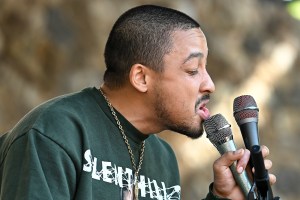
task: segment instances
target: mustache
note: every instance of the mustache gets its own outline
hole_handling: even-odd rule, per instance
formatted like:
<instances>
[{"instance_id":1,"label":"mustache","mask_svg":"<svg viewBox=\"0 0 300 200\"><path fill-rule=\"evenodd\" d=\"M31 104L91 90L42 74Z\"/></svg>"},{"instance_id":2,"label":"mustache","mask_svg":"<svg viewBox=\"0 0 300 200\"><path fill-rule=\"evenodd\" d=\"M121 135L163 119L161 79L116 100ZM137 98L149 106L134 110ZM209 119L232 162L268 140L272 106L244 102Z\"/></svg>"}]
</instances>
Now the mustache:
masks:
<instances>
[{"instance_id":1,"label":"mustache","mask_svg":"<svg viewBox=\"0 0 300 200\"><path fill-rule=\"evenodd\" d=\"M210 94L207 94L203 96L200 100L200 102L206 100L210 100Z\"/></svg>"}]
</instances>

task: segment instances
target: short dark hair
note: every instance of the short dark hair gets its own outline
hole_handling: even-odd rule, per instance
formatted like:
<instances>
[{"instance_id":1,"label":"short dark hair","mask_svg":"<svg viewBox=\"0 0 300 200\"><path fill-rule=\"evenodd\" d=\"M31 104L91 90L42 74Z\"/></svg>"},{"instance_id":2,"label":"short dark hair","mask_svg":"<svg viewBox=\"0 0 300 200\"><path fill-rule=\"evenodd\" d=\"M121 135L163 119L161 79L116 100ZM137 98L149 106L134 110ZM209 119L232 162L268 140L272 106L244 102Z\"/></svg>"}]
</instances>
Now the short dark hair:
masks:
<instances>
[{"instance_id":1,"label":"short dark hair","mask_svg":"<svg viewBox=\"0 0 300 200\"><path fill-rule=\"evenodd\" d=\"M108 38L105 48L104 57L105 57L106 69L104 76L104 81L109 87L116 88L122 86L127 79L131 68L135 64L140 63L158 72L163 72L163 59L164 55L171 51L172 43L172 32L179 30L188 30L194 28L199 28L200 26L196 21L187 15L179 11L169 8L152 5L142 5L129 10L120 16L113 26Z\"/></svg>"}]
</instances>

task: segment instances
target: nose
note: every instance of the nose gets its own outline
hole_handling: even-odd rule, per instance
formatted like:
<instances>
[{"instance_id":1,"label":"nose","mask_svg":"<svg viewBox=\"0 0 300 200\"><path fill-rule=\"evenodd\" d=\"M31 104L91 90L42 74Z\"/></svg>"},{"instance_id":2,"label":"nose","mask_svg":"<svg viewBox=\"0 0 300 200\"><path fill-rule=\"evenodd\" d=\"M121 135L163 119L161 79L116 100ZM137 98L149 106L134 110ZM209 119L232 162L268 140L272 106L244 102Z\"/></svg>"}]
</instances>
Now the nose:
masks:
<instances>
[{"instance_id":1,"label":"nose","mask_svg":"<svg viewBox=\"0 0 300 200\"><path fill-rule=\"evenodd\" d=\"M215 91L215 87L214 83L211 78L207 71L205 69L205 73L203 75L203 80L200 86L200 92L203 93L213 93Z\"/></svg>"}]
</instances>

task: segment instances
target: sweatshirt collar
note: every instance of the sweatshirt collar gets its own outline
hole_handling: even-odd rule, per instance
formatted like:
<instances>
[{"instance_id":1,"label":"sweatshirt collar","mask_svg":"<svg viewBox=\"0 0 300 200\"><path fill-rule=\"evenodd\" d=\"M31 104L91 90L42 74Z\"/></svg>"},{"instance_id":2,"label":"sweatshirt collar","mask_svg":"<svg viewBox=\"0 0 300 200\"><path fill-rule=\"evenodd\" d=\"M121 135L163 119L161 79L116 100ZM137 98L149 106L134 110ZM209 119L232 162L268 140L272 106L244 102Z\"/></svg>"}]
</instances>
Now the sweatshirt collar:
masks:
<instances>
[{"instance_id":1,"label":"sweatshirt collar","mask_svg":"<svg viewBox=\"0 0 300 200\"><path fill-rule=\"evenodd\" d=\"M129 122L119 111L114 108L114 109L119 120L122 126L127 137L133 140L134 142L139 144L140 143L149 137L149 135L145 135L142 133ZM100 92L96 87L92 87L94 88L89 88L90 91L93 95L96 100L97 104L99 105L101 109L112 122L115 126L119 129L119 128L114 117L113 116L109 107L108 106L106 101L103 96Z\"/></svg>"}]
</instances>

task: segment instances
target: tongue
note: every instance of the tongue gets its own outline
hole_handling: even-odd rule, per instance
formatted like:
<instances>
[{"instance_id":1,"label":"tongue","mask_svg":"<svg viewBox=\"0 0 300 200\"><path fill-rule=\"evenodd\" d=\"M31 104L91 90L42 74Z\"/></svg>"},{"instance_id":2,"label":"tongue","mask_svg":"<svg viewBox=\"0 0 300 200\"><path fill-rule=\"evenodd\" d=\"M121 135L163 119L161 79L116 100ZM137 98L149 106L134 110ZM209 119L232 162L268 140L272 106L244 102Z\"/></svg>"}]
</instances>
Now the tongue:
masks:
<instances>
[{"instance_id":1,"label":"tongue","mask_svg":"<svg viewBox=\"0 0 300 200\"><path fill-rule=\"evenodd\" d=\"M210 117L210 113L208 109L206 107L202 107L199 109L203 112L200 112L201 119L202 118L205 120L209 118Z\"/></svg>"}]
</instances>

